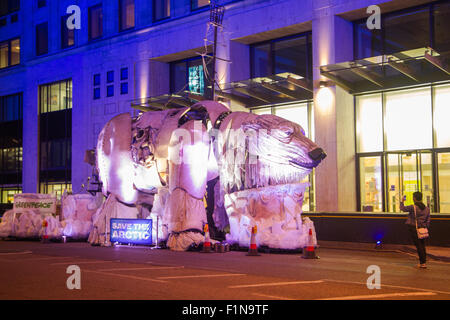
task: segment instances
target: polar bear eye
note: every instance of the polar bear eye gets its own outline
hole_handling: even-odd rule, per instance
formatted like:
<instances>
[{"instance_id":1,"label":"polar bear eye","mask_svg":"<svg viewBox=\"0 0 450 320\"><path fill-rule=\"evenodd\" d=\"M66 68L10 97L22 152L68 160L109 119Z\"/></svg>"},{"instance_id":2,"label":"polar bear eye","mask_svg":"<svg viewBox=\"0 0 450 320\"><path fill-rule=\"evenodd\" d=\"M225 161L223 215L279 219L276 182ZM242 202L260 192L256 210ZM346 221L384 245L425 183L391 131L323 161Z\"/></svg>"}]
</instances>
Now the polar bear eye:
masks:
<instances>
[{"instance_id":1,"label":"polar bear eye","mask_svg":"<svg viewBox=\"0 0 450 320\"><path fill-rule=\"evenodd\" d=\"M290 136L294 133L294 128L289 126L283 126L285 127L281 127L280 129L285 135L289 137Z\"/></svg>"}]
</instances>

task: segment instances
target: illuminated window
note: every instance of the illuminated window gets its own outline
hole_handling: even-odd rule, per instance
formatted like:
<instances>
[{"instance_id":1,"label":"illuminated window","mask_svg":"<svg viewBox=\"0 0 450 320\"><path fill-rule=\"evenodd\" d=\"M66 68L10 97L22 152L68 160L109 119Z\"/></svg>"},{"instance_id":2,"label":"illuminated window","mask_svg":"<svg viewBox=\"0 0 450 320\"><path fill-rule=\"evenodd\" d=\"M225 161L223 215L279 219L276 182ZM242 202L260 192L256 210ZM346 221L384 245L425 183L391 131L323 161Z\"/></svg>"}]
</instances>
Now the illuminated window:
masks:
<instances>
[{"instance_id":1,"label":"illuminated window","mask_svg":"<svg viewBox=\"0 0 450 320\"><path fill-rule=\"evenodd\" d=\"M302 127L305 132L305 137L310 137L309 127L308 108L308 103L301 103L303 104L298 104L286 106L279 106L275 108L275 115L289 120L298 124Z\"/></svg>"},{"instance_id":2,"label":"illuminated window","mask_svg":"<svg viewBox=\"0 0 450 320\"><path fill-rule=\"evenodd\" d=\"M450 85L443 86L439 86L435 87L434 92L434 127L436 134L435 147L439 148L446 147L450 147L450 130L449 126L450 112L449 104L450 98Z\"/></svg>"},{"instance_id":3,"label":"illuminated window","mask_svg":"<svg viewBox=\"0 0 450 320\"><path fill-rule=\"evenodd\" d=\"M191 0L191 9L194 10L208 6L209 6L210 2L209 0Z\"/></svg>"},{"instance_id":4,"label":"illuminated window","mask_svg":"<svg viewBox=\"0 0 450 320\"><path fill-rule=\"evenodd\" d=\"M396 150L404 150L432 148L432 127L431 104L431 90L427 88L425 89L416 89L391 92L386 93L385 119L386 147L387 151Z\"/></svg>"},{"instance_id":5,"label":"illuminated window","mask_svg":"<svg viewBox=\"0 0 450 320\"><path fill-rule=\"evenodd\" d=\"M14 40L3 41L5 42L0 42L0 69L15 65L20 64L20 39L12 39Z\"/></svg>"},{"instance_id":6,"label":"illuminated window","mask_svg":"<svg viewBox=\"0 0 450 320\"><path fill-rule=\"evenodd\" d=\"M44 184L51 183L70 183L71 179L72 143L72 80L65 80L59 82L43 85L39 87L40 97L40 106L39 125L40 131L39 136L40 140L39 145L39 181Z\"/></svg>"},{"instance_id":7,"label":"illuminated window","mask_svg":"<svg viewBox=\"0 0 450 320\"><path fill-rule=\"evenodd\" d=\"M55 194L58 200L59 199L60 200L65 191L70 194L72 193L72 184L68 183L41 183L40 186L40 193L49 194Z\"/></svg>"},{"instance_id":8,"label":"illuminated window","mask_svg":"<svg viewBox=\"0 0 450 320\"><path fill-rule=\"evenodd\" d=\"M17 194L22 193L22 189L20 188L0 188L1 199L1 203L4 204L12 204L14 201L14 195Z\"/></svg>"},{"instance_id":9,"label":"illuminated window","mask_svg":"<svg viewBox=\"0 0 450 320\"><path fill-rule=\"evenodd\" d=\"M189 67L189 79L188 77L189 90L190 92L203 95L204 93L204 86L205 88L204 80L204 76L203 65L196 65L198 66L193 66Z\"/></svg>"},{"instance_id":10,"label":"illuminated window","mask_svg":"<svg viewBox=\"0 0 450 320\"><path fill-rule=\"evenodd\" d=\"M170 68L170 87L171 93L177 93L183 91L190 91L195 94L206 95L206 96L210 93L210 88L208 88L209 81L206 75L202 59L198 57L175 62L171 63ZM212 65L208 65L209 74L212 72L209 68Z\"/></svg>"},{"instance_id":11,"label":"illuminated window","mask_svg":"<svg viewBox=\"0 0 450 320\"><path fill-rule=\"evenodd\" d=\"M256 109L252 109L252 113L259 115L270 114L272 114L272 109L270 108L260 108Z\"/></svg>"},{"instance_id":12,"label":"illuminated window","mask_svg":"<svg viewBox=\"0 0 450 320\"><path fill-rule=\"evenodd\" d=\"M399 212L400 198L403 194L407 196L406 204L412 204L412 195L416 190L423 193L425 203L430 206L432 212L449 213L448 201L440 196L441 192L446 198L448 189L448 168L447 157L450 146L450 132L448 128L450 92L450 84L411 89L391 91L378 94L363 95L356 97L356 109L357 161L358 170L360 210L369 212L373 206L375 213L381 205L382 211L391 212ZM381 198L373 198L374 189ZM375 190L371 183L372 177L375 181ZM380 189L380 180L382 184Z\"/></svg>"},{"instance_id":13,"label":"illuminated window","mask_svg":"<svg viewBox=\"0 0 450 320\"><path fill-rule=\"evenodd\" d=\"M129 29L134 27L135 25L135 7L134 0L119 0L119 30L121 31Z\"/></svg>"},{"instance_id":14,"label":"illuminated window","mask_svg":"<svg viewBox=\"0 0 450 320\"><path fill-rule=\"evenodd\" d=\"M382 210L383 189L382 188L382 176L381 157L368 157L360 158L360 185L361 207L362 212L381 212Z\"/></svg>"},{"instance_id":15,"label":"illuminated window","mask_svg":"<svg viewBox=\"0 0 450 320\"><path fill-rule=\"evenodd\" d=\"M357 115L357 121L356 126L358 142L358 152L374 152L383 150L383 144L382 99L381 94L375 94L356 97Z\"/></svg>"}]
</instances>

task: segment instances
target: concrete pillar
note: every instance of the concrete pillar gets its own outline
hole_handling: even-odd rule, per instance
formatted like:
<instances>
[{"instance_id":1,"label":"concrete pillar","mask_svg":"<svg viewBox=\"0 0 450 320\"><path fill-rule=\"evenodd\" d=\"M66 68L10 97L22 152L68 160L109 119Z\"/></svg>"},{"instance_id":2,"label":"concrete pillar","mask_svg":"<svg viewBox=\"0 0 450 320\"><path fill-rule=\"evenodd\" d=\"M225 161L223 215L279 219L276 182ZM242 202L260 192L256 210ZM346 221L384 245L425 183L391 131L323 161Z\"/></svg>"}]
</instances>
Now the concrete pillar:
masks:
<instances>
[{"instance_id":1,"label":"concrete pillar","mask_svg":"<svg viewBox=\"0 0 450 320\"><path fill-rule=\"evenodd\" d=\"M39 167L38 150L39 137L38 112L38 82L29 80L25 82L25 88L27 88L23 93L23 160L22 183L23 193L36 193L38 190L38 171ZM31 76L27 79L33 79Z\"/></svg>"},{"instance_id":2,"label":"concrete pillar","mask_svg":"<svg viewBox=\"0 0 450 320\"><path fill-rule=\"evenodd\" d=\"M216 69L218 82L221 88L226 88L225 85L235 81L248 80L250 77L250 71L249 46L231 40L228 33L218 30L217 57L221 59L216 59ZM244 111L248 113L249 109L236 103L228 103L228 105L232 111ZM225 25L225 31L227 28Z\"/></svg>"},{"instance_id":3,"label":"concrete pillar","mask_svg":"<svg viewBox=\"0 0 450 320\"><path fill-rule=\"evenodd\" d=\"M315 142L327 152L327 157L316 170L316 211L356 211L355 153L354 142L355 137L353 97L342 89L333 85L320 88L320 81L328 80L320 75L320 66L344 61L353 60L353 36L351 23L335 15L331 1L314 1L313 36L313 70L314 88Z\"/></svg>"}]
</instances>

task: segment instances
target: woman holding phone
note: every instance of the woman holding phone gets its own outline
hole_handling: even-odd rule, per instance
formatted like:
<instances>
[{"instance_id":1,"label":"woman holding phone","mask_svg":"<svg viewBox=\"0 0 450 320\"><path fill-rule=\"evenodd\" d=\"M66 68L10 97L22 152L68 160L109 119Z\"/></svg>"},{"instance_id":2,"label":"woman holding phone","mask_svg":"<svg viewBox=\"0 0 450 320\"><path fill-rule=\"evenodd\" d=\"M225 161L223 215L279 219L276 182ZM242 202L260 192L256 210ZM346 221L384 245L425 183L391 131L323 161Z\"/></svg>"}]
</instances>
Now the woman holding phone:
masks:
<instances>
[{"instance_id":1,"label":"woman holding phone","mask_svg":"<svg viewBox=\"0 0 450 320\"><path fill-rule=\"evenodd\" d=\"M419 259L419 268L426 268L426 256L425 239L419 239L417 233L417 228L429 228L430 222L430 211L429 207L426 207L422 201L422 197L423 197L421 192L413 192L413 198L414 204L409 206L404 206L404 201L406 200L406 196L403 197L400 203L400 210L404 211L409 213L408 217L405 223L407 226L411 236L413 242L416 247L418 253Z\"/></svg>"}]
</instances>

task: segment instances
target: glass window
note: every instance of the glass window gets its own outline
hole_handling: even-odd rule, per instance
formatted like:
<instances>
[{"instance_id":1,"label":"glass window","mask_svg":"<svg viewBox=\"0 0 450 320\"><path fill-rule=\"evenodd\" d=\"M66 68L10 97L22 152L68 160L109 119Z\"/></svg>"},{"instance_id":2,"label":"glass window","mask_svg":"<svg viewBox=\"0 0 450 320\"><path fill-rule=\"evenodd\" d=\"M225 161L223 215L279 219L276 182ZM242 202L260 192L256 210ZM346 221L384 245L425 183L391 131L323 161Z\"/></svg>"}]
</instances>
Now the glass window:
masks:
<instances>
[{"instance_id":1,"label":"glass window","mask_svg":"<svg viewBox=\"0 0 450 320\"><path fill-rule=\"evenodd\" d=\"M370 152L383 151L383 139L382 106L382 98L381 94L375 94L356 97L357 115L356 131L358 143L358 152Z\"/></svg>"},{"instance_id":2,"label":"glass window","mask_svg":"<svg viewBox=\"0 0 450 320\"><path fill-rule=\"evenodd\" d=\"M382 181L381 156L376 157L364 157L360 158L360 184L361 206L361 211L366 212L382 212L382 200L383 196Z\"/></svg>"},{"instance_id":3,"label":"glass window","mask_svg":"<svg viewBox=\"0 0 450 320\"><path fill-rule=\"evenodd\" d=\"M72 81L68 80L46 85L40 86L40 113L54 112L72 108Z\"/></svg>"},{"instance_id":4,"label":"glass window","mask_svg":"<svg viewBox=\"0 0 450 320\"><path fill-rule=\"evenodd\" d=\"M371 30L367 28L367 22L365 19L363 22L354 24L354 36L355 48L354 59L361 59L369 57L378 56L382 54L382 33L380 29L375 29Z\"/></svg>"},{"instance_id":5,"label":"glass window","mask_svg":"<svg viewBox=\"0 0 450 320\"><path fill-rule=\"evenodd\" d=\"M193 10L207 6L209 6L210 2L209 0L191 0L191 6L192 10Z\"/></svg>"},{"instance_id":6,"label":"glass window","mask_svg":"<svg viewBox=\"0 0 450 320\"><path fill-rule=\"evenodd\" d=\"M38 0L37 3L37 7L40 8L45 7L46 5L46 0Z\"/></svg>"},{"instance_id":7,"label":"glass window","mask_svg":"<svg viewBox=\"0 0 450 320\"><path fill-rule=\"evenodd\" d=\"M437 159L438 157L438 165L439 187L439 197L440 213L450 213L450 153L439 153Z\"/></svg>"},{"instance_id":8,"label":"glass window","mask_svg":"<svg viewBox=\"0 0 450 320\"><path fill-rule=\"evenodd\" d=\"M450 51L450 32L449 34L450 26L450 18L449 20L450 12L450 3L442 3L434 5L434 28L435 32L434 37L434 48L439 52L446 52Z\"/></svg>"},{"instance_id":9,"label":"glass window","mask_svg":"<svg viewBox=\"0 0 450 320\"><path fill-rule=\"evenodd\" d=\"M22 189L20 188L1 188L1 203L5 204L8 203L10 204L14 202L14 195L20 193L22 193Z\"/></svg>"},{"instance_id":10,"label":"glass window","mask_svg":"<svg viewBox=\"0 0 450 320\"><path fill-rule=\"evenodd\" d=\"M308 117L308 106L307 102L302 104L299 104L287 106L280 106L275 108L275 115L289 120L298 124L302 127L305 132L305 136L309 138Z\"/></svg>"},{"instance_id":11,"label":"glass window","mask_svg":"<svg viewBox=\"0 0 450 320\"><path fill-rule=\"evenodd\" d=\"M252 47L252 60L251 62L252 78L263 77L272 74L269 57L270 57L270 47L271 49L270 43L265 44Z\"/></svg>"},{"instance_id":12,"label":"glass window","mask_svg":"<svg viewBox=\"0 0 450 320\"><path fill-rule=\"evenodd\" d=\"M384 20L384 24L383 26L385 34L385 54L391 54L397 52L424 47L431 46L430 39L430 19L429 9L428 8L400 14L398 14L391 16L387 16Z\"/></svg>"},{"instance_id":13,"label":"glass window","mask_svg":"<svg viewBox=\"0 0 450 320\"><path fill-rule=\"evenodd\" d=\"M269 108L262 108L256 109L252 109L252 113L259 115L270 114L272 114L272 110L269 106Z\"/></svg>"},{"instance_id":14,"label":"glass window","mask_svg":"<svg viewBox=\"0 0 450 320\"><path fill-rule=\"evenodd\" d=\"M111 83L114 82L114 71L108 71L107 74L107 83Z\"/></svg>"},{"instance_id":15,"label":"glass window","mask_svg":"<svg viewBox=\"0 0 450 320\"><path fill-rule=\"evenodd\" d=\"M100 99L101 95L100 97L100 88L94 88L94 94L93 99Z\"/></svg>"},{"instance_id":16,"label":"glass window","mask_svg":"<svg viewBox=\"0 0 450 320\"><path fill-rule=\"evenodd\" d=\"M277 74L289 72L308 78L307 76L309 73L307 69L308 67L308 59L310 59L309 54L307 42L307 36L302 37L280 41L275 42L273 46L274 64L274 73Z\"/></svg>"},{"instance_id":17,"label":"glass window","mask_svg":"<svg viewBox=\"0 0 450 320\"><path fill-rule=\"evenodd\" d=\"M129 29L134 27L135 25L135 7L134 0L119 0L119 30L121 31Z\"/></svg>"},{"instance_id":18,"label":"glass window","mask_svg":"<svg viewBox=\"0 0 450 320\"><path fill-rule=\"evenodd\" d=\"M67 20L70 15L66 15L61 18L61 47L63 48L67 48L73 46L75 43L75 31L74 29L70 30L67 28Z\"/></svg>"},{"instance_id":19,"label":"glass window","mask_svg":"<svg viewBox=\"0 0 450 320\"><path fill-rule=\"evenodd\" d=\"M20 0L4 0L0 1L0 16L6 15L14 12L19 10L20 8Z\"/></svg>"},{"instance_id":20,"label":"glass window","mask_svg":"<svg viewBox=\"0 0 450 320\"><path fill-rule=\"evenodd\" d=\"M443 86L439 86L434 88L434 127L436 135L435 143L437 148L446 147L450 147L450 130L449 126L450 112L450 107L449 103L450 99L450 85Z\"/></svg>"},{"instance_id":21,"label":"glass window","mask_svg":"<svg viewBox=\"0 0 450 320\"><path fill-rule=\"evenodd\" d=\"M94 86L99 86L100 84L100 74L95 74L93 78L93 82Z\"/></svg>"},{"instance_id":22,"label":"glass window","mask_svg":"<svg viewBox=\"0 0 450 320\"><path fill-rule=\"evenodd\" d=\"M0 43L0 68L4 68L9 66L9 61L8 57L9 53L9 46L8 42L2 42L4 43Z\"/></svg>"},{"instance_id":23,"label":"glass window","mask_svg":"<svg viewBox=\"0 0 450 320\"><path fill-rule=\"evenodd\" d=\"M10 64L13 65L21 64L20 63L20 39L14 39L16 40L11 40L10 50L11 52L11 60Z\"/></svg>"},{"instance_id":24,"label":"glass window","mask_svg":"<svg viewBox=\"0 0 450 320\"><path fill-rule=\"evenodd\" d=\"M180 62L176 62L171 64L170 69L171 67L171 93L176 93L180 91L181 90L186 90L187 82L187 69L185 60Z\"/></svg>"},{"instance_id":25,"label":"glass window","mask_svg":"<svg viewBox=\"0 0 450 320\"><path fill-rule=\"evenodd\" d=\"M416 89L391 92L386 93L385 130L386 134L387 150L411 150L428 148L432 148L432 127L431 104L431 91L428 87L424 89Z\"/></svg>"},{"instance_id":26,"label":"glass window","mask_svg":"<svg viewBox=\"0 0 450 320\"><path fill-rule=\"evenodd\" d=\"M107 86L107 97L110 97L114 96L114 85L109 85L111 86Z\"/></svg>"},{"instance_id":27,"label":"glass window","mask_svg":"<svg viewBox=\"0 0 450 320\"><path fill-rule=\"evenodd\" d=\"M123 82L125 83L121 83L121 94L128 94L128 82Z\"/></svg>"},{"instance_id":28,"label":"glass window","mask_svg":"<svg viewBox=\"0 0 450 320\"><path fill-rule=\"evenodd\" d=\"M40 24L36 26L36 55L42 55L48 53L48 23L46 22Z\"/></svg>"},{"instance_id":29,"label":"glass window","mask_svg":"<svg viewBox=\"0 0 450 320\"><path fill-rule=\"evenodd\" d=\"M102 37L103 33L103 19L102 6L100 5L95 5L97 6L90 7L89 10L89 39L91 40L96 39Z\"/></svg>"},{"instance_id":30,"label":"glass window","mask_svg":"<svg viewBox=\"0 0 450 320\"><path fill-rule=\"evenodd\" d=\"M120 72L121 76L121 80L127 80L128 78L128 68L121 68L121 74Z\"/></svg>"},{"instance_id":31,"label":"glass window","mask_svg":"<svg viewBox=\"0 0 450 320\"><path fill-rule=\"evenodd\" d=\"M153 20L156 21L164 19L170 17L170 0L153 0Z\"/></svg>"}]
</instances>

